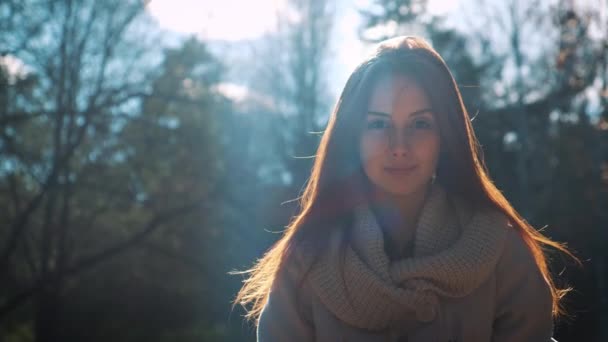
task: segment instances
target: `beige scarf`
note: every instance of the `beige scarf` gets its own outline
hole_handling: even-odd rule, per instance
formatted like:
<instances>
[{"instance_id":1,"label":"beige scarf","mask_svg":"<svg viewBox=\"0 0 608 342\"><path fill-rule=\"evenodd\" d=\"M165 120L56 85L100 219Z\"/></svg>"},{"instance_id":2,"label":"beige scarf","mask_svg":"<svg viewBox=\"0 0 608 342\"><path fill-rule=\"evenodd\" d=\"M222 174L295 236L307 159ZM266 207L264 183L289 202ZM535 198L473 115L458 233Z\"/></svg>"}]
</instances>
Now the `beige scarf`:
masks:
<instances>
[{"instance_id":1,"label":"beige scarf","mask_svg":"<svg viewBox=\"0 0 608 342\"><path fill-rule=\"evenodd\" d=\"M413 257L391 262L384 249L383 233L368 205L356 207L354 223L347 246L342 243L342 232L338 230L331 236L329 246L312 267L309 277L313 290L328 309L341 320L355 327L371 330L383 330L394 324L413 328L422 322L432 321L438 313L440 297L464 297L481 285L492 273L502 252L507 226L507 217L497 211L472 212L464 201L448 197L440 185L433 185L423 208L416 229Z\"/></svg>"}]
</instances>

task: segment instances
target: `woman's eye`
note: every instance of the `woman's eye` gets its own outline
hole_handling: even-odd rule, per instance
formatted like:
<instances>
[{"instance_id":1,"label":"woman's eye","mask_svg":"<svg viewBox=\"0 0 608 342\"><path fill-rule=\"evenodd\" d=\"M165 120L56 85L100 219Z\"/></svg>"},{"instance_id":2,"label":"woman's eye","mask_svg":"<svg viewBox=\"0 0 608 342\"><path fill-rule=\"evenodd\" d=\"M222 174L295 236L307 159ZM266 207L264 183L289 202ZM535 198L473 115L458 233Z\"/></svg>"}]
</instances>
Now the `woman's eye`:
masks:
<instances>
[{"instance_id":1,"label":"woman's eye","mask_svg":"<svg viewBox=\"0 0 608 342\"><path fill-rule=\"evenodd\" d=\"M370 129L384 129L388 127L389 125L386 121L382 120L372 120L367 123L367 128Z\"/></svg>"},{"instance_id":2,"label":"woman's eye","mask_svg":"<svg viewBox=\"0 0 608 342\"><path fill-rule=\"evenodd\" d=\"M414 123L414 127L418 129L428 129L432 127L431 123L425 120L416 120Z\"/></svg>"}]
</instances>

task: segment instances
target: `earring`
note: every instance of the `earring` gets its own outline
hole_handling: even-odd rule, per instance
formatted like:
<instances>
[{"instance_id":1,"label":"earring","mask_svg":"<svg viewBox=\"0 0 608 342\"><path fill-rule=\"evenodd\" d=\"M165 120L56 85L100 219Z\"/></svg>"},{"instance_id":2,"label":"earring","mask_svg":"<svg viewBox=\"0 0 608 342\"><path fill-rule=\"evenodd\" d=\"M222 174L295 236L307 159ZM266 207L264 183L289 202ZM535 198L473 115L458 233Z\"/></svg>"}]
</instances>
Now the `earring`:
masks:
<instances>
[{"instance_id":1,"label":"earring","mask_svg":"<svg viewBox=\"0 0 608 342\"><path fill-rule=\"evenodd\" d=\"M431 178L431 184L434 184L436 180L436 172L434 172Z\"/></svg>"}]
</instances>

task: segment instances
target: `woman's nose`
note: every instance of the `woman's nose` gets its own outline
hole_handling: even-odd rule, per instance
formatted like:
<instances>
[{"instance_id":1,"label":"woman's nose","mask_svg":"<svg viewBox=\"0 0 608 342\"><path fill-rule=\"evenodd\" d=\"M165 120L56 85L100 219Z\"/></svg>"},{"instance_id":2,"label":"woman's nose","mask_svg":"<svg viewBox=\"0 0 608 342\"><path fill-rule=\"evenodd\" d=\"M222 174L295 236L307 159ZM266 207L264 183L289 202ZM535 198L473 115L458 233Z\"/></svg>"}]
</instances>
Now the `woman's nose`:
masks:
<instances>
[{"instance_id":1,"label":"woman's nose","mask_svg":"<svg viewBox=\"0 0 608 342\"><path fill-rule=\"evenodd\" d=\"M405 132L397 132L396 133L394 129L389 136L389 147L391 154L395 157L404 157L409 154L410 147L410 143L409 138Z\"/></svg>"}]
</instances>

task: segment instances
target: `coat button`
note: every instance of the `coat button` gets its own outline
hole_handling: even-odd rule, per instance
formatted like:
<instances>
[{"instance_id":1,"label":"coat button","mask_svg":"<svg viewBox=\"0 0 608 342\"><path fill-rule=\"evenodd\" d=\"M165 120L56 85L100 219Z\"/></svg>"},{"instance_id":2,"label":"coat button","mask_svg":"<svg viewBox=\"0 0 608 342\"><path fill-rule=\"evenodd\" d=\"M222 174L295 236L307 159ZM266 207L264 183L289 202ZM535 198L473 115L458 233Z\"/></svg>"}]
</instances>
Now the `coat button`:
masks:
<instances>
[{"instance_id":1,"label":"coat button","mask_svg":"<svg viewBox=\"0 0 608 342\"><path fill-rule=\"evenodd\" d=\"M416 309L416 317L419 321L424 322L429 322L435 319L436 314L435 309L430 303L429 304L425 304L420 306Z\"/></svg>"}]
</instances>

